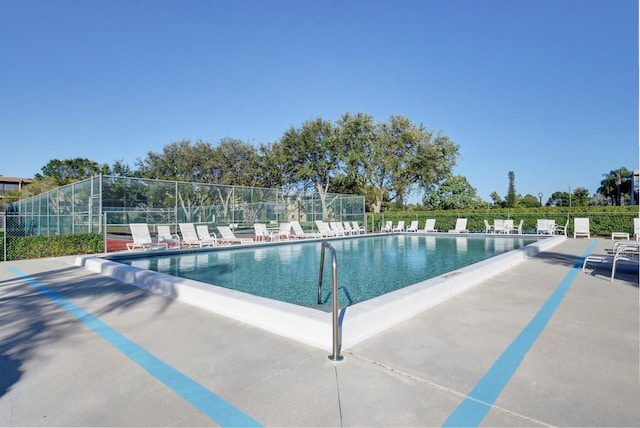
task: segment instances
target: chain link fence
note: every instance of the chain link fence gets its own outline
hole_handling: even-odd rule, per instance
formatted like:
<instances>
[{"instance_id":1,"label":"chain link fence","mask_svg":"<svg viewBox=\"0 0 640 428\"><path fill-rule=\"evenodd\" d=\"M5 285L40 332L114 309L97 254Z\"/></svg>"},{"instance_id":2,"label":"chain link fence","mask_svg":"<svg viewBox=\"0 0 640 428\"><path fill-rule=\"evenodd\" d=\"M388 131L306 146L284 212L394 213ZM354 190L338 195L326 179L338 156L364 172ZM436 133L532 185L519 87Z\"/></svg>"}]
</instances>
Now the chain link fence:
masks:
<instances>
[{"instance_id":1,"label":"chain link fence","mask_svg":"<svg viewBox=\"0 0 640 428\"><path fill-rule=\"evenodd\" d=\"M253 224L258 222L276 225L282 222L296 220L307 230L313 230L316 220L358 221L366 223L364 196L355 195L331 194L324 195L292 192L281 189L217 185L108 176L100 175L7 205L2 221L2 256L4 261L32 257L43 252L34 248L62 241L79 255L95 248L96 235L102 241L102 250L107 252L123 250L131 240L129 223L147 223L153 235L157 225L169 225L175 233L179 223L185 222L209 225L212 230L219 225L231 225L239 235L253 234ZM73 240L45 239L44 237L76 236Z\"/></svg>"}]
</instances>

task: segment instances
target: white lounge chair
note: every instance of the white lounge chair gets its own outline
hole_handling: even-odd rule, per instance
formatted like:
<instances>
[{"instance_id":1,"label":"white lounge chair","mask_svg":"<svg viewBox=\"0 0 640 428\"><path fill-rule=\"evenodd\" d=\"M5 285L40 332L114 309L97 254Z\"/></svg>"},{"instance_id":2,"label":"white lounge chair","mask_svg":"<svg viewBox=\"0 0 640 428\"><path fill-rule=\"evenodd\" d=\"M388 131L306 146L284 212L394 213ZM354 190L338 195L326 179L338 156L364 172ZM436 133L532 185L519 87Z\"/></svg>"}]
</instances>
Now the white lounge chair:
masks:
<instances>
[{"instance_id":1,"label":"white lounge chair","mask_svg":"<svg viewBox=\"0 0 640 428\"><path fill-rule=\"evenodd\" d=\"M514 228L514 221L511 219L505 219L503 225L503 233L506 234L510 234Z\"/></svg>"},{"instance_id":2,"label":"white lounge chair","mask_svg":"<svg viewBox=\"0 0 640 428\"><path fill-rule=\"evenodd\" d=\"M574 218L574 240L578 236L585 236L588 238L590 238L589 218Z\"/></svg>"},{"instance_id":3,"label":"white lounge chair","mask_svg":"<svg viewBox=\"0 0 640 428\"><path fill-rule=\"evenodd\" d=\"M350 224L348 221L345 221L343 222L344 228L345 233L351 235L355 233Z\"/></svg>"},{"instance_id":4,"label":"white lounge chair","mask_svg":"<svg viewBox=\"0 0 640 428\"><path fill-rule=\"evenodd\" d=\"M316 224L320 233L322 237L335 237L336 233L330 228L329 224L321 220L316 220Z\"/></svg>"},{"instance_id":5,"label":"white lounge chair","mask_svg":"<svg viewBox=\"0 0 640 428\"><path fill-rule=\"evenodd\" d=\"M454 229L447 231L450 233L467 233L468 231L466 228L467 222L467 218L459 218L456 220L456 224Z\"/></svg>"},{"instance_id":6,"label":"white lounge chair","mask_svg":"<svg viewBox=\"0 0 640 428\"><path fill-rule=\"evenodd\" d=\"M213 243L212 247L217 245L217 239L215 233L210 233L207 225L197 225L196 228L197 234L200 241L200 246L209 246L210 243Z\"/></svg>"},{"instance_id":7,"label":"white lounge chair","mask_svg":"<svg viewBox=\"0 0 640 428\"><path fill-rule=\"evenodd\" d=\"M299 222L297 221L291 221L290 224L291 224L291 228L293 231L293 235L294 237L303 239L304 238L320 238L323 236L319 233L314 232L308 233L304 232L304 231Z\"/></svg>"},{"instance_id":8,"label":"white lounge chair","mask_svg":"<svg viewBox=\"0 0 640 428\"><path fill-rule=\"evenodd\" d=\"M381 227L380 232L392 232L393 228L392 223L392 221L386 221L386 223L382 226Z\"/></svg>"},{"instance_id":9,"label":"white lounge chair","mask_svg":"<svg viewBox=\"0 0 640 428\"><path fill-rule=\"evenodd\" d=\"M425 226L423 230L425 232L437 232L437 228L436 230L435 227L436 219L427 219L425 223Z\"/></svg>"},{"instance_id":10,"label":"white lounge chair","mask_svg":"<svg viewBox=\"0 0 640 428\"><path fill-rule=\"evenodd\" d=\"M357 221L352 221L352 229L358 233L359 234L366 233L366 231L363 226L360 226Z\"/></svg>"},{"instance_id":11,"label":"white lounge chair","mask_svg":"<svg viewBox=\"0 0 640 428\"><path fill-rule=\"evenodd\" d=\"M278 240L287 240L290 238L291 228L291 223L289 222L284 222L279 224L279 229L276 233L276 235Z\"/></svg>"},{"instance_id":12,"label":"white lounge chair","mask_svg":"<svg viewBox=\"0 0 640 428\"><path fill-rule=\"evenodd\" d=\"M240 238L236 237L234 233L229 226L216 226L222 237L217 241L224 244L250 244L254 242L252 238Z\"/></svg>"},{"instance_id":13,"label":"white lounge chair","mask_svg":"<svg viewBox=\"0 0 640 428\"><path fill-rule=\"evenodd\" d=\"M495 233L505 233L505 220L501 219L494 219L494 222L493 229Z\"/></svg>"},{"instance_id":14,"label":"white lounge chair","mask_svg":"<svg viewBox=\"0 0 640 428\"><path fill-rule=\"evenodd\" d=\"M157 225L157 235L158 243L166 243L167 247L172 246L176 248L180 248L180 238L178 234L172 234L169 225Z\"/></svg>"},{"instance_id":15,"label":"white lounge chair","mask_svg":"<svg viewBox=\"0 0 640 428\"><path fill-rule=\"evenodd\" d=\"M489 224L488 220L485 219L484 222L486 233L493 233L493 226Z\"/></svg>"},{"instance_id":16,"label":"white lounge chair","mask_svg":"<svg viewBox=\"0 0 640 428\"><path fill-rule=\"evenodd\" d=\"M587 256L584 260L582 270L584 271L587 266L592 266L595 264L611 264L611 274L610 281L613 282L617 263L622 262L627 262L638 265L640 261L640 249L637 244L625 245L623 242L622 245L614 245L615 252L612 254L596 254Z\"/></svg>"},{"instance_id":17,"label":"white lounge chair","mask_svg":"<svg viewBox=\"0 0 640 428\"><path fill-rule=\"evenodd\" d=\"M395 232L403 232L405 229L405 221L401 220L400 220L395 227L393 227L392 231Z\"/></svg>"},{"instance_id":18,"label":"white lounge chair","mask_svg":"<svg viewBox=\"0 0 640 428\"><path fill-rule=\"evenodd\" d=\"M180 232L182 236L181 244L184 245L189 246L208 247L212 247L216 245L216 242L212 240L208 241L201 241L197 234L195 227L193 223L179 223Z\"/></svg>"},{"instance_id":19,"label":"white lounge chair","mask_svg":"<svg viewBox=\"0 0 640 428\"><path fill-rule=\"evenodd\" d=\"M418 220L413 220L410 225L406 230L408 232L417 232L419 227L418 224L419 224Z\"/></svg>"},{"instance_id":20,"label":"white lounge chair","mask_svg":"<svg viewBox=\"0 0 640 428\"><path fill-rule=\"evenodd\" d=\"M566 236L569 223L569 219L568 218L564 226L556 225L554 228L553 234L561 234L565 236Z\"/></svg>"},{"instance_id":21,"label":"white lounge chair","mask_svg":"<svg viewBox=\"0 0 640 428\"><path fill-rule=\"evenodd\" d=\"M151 237L147 223L131 223L129 226L133 241L132 243L127 243L126 245L128 250L132 251L136 249L148 250L161 249L167 249L167 243L154 243Z\"/></svg>"},{"instance_id":22,"label":"white lounge chair","mask_svg":"<svg viewBox=\"0 0 640 428\"><path fill-rule=\"evenodd\" d=\"M537 222L536 233L539 234L553 234L555 229L555 220L545 219L538 219Z\"/></svg>"},{"instance_id":23,"label":"white lounge chair","mask_svg":"<svg viewBox=\"0 0 640 428\"><path fill-rule=\"evenodd\" d=\"M634 236L636 240L640 240L640 218L634 218Z\"/></svg>"},{"instance_id":24,"label":"white lounge chair","mask_svg":"<svg viewBox=\"0 0 640 428\"><path fill-rule=\"evenodd\" d=\"M521 219L517 227L516 227L512 225L510 229L509 233L513 232L519 234L519 235L523 233L522 230L524 220L522 219Z\"/></svg>"},{"instance_id":25,"label":"white lounge chair","mask_svg":"<svg viewBox=\"0 0 640 428\"><path fill-rule=\"evenodd\" d=\"M329 223L331 231L333 231L336 237L337 236L344 236L346 235L342 223L335 221L334 221L329 222Z\"/></svg>"}]
</instances>

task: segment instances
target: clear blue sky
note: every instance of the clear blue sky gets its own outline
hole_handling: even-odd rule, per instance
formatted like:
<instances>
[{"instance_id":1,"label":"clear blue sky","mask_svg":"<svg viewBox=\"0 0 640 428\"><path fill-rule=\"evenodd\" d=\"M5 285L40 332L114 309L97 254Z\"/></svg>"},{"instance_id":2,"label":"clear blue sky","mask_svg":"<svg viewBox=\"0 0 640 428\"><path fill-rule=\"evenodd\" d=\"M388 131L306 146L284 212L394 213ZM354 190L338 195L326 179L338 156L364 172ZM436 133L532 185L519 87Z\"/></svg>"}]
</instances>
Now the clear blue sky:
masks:
<instances>
[{"instance_id":1,"label":"clear blue sky","mask_svg":"<svg viewBox=\"0 0 640 428\"><path fill-rule=\"evenodd\" d=\"M603 174L620 167L638 169L638 0L173 0L0 0L0 175L31 177L51 160L80 157L111 165L118 159L134 167L136 160L174 141L202 139L214 143L227 136L258 144L276 141L286 129L317 117L334 121L346 112L364 112L383 122L393 114L403 115L431 130L441 131L459 145L461 157L454 173L465 176L485 201L493 191L506 196L509 171L514 171L517 193L544 194L543 203L552 192L584 187L595 193Z\"/></svg>"}]
</instances>

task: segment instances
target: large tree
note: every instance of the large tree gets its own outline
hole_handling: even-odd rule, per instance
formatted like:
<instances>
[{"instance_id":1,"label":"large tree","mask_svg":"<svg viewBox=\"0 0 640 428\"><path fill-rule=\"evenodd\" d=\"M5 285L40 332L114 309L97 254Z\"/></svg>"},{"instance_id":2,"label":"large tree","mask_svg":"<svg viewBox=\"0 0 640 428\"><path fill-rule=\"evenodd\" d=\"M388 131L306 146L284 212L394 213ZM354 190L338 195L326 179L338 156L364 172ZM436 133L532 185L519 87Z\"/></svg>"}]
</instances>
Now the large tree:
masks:
<instances>
[{"instance_id":1,"label":"large tree","mask_svg":"<svg viewBox=\"0 0 640 428\"><path fill-rule=\"evenodd\" d=\"M328 215L326 198L331 182L342 170L344 163L345 149L339 143L336 129L331 122L322 119L319 117L314 120L305 121L299 128L292 127L286 131L278 142L274 143L268 153L275 157L268 161L268 164L275 166L284 173L285 179L302 190L314 189L319 195L322 206L323 218Z\"/></svg>"},{"instance_id":2,"label":"large tree","mask_svg":"<svg viewBox=\"0 0 640 428\"><path fill-rule=\"evenodd\" d=\"M513 171L509 171L508 176L509 181L508 190L505 207L510 208L514 208L516 205L517 199L515 187L515 174Z\"/></svg>"},{"instance_id":3,"label":"large tree","mask_svg":"<svg viewBox=\"0 0 640 428\"><path fill-rule=\"evenodd\" d=\"M423 199L423 204L429 209L463 209L471 207L475 205L477 200L476 193L476 189L472 187L466 178L458 175L454 175L447 178L433 191L427 194Z\"/></svg>"},{"instance_id":4,"label":"large tree","mask_svg":"<svg viewBox=\"0 0 640 428\"><path fill-rule=\"evenodd\" d=\"M53 159L41 168L42 174L35 174L35 180L46 178L52 178L58 186L63 186L73 182L86 179L96 175L109 172L109 167L105 164L101 165L94 161L84 158L64 159L66 160Z\"/></svg>"},{"instance_id":5,"label":"large tree","mask_svg":"<svg viewBox=\"0 0 640 428\"><path fill-rule=\"evenodd\" d=\"M613 170L606 174L603 174L604 178L601 182L601 186L597 190L598 193L603 195L611 200L612 205L622 205L626 195L630 196L632 176L632 172L624 167L618 168L620 169Z\"/></svg>"}]
</instances>

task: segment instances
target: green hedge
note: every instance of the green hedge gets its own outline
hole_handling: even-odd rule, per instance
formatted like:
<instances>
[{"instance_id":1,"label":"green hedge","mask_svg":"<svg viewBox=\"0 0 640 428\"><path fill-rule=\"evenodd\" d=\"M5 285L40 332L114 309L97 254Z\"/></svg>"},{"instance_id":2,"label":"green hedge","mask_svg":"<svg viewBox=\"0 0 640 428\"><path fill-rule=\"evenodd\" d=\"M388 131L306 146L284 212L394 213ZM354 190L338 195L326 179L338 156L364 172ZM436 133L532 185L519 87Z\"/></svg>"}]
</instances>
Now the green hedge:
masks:
<instances>
[{"instance_id":1,"label":"green hedge","mask_svg":"<svg viewBox=\"0 0 640 428\"><path fill-rule=\"evenodd\" d=\"M493 219L513 219L516 225L523 219L523 231L530 234L535 232L538 219L554 219L557 225L564 225L569 219L568 234L573 233L573 219L577 217L586 217L590 219L590 228L593 235L609 237L612 232L628 232L632 238L634 231L633 218L639 217L638 206L624 206L622 207L553 207L506 209L483 209L436 211L416 211L390 212L375 214L367 213L368 231L373 226L375 231L379 231L383 221L392 221L394 225L400 220L404 220L407 227L412 220L419 220L419 227L423 229L426 219L431 218L436 219L436 230L445 231L455 228L456 218L467 218L467 229L472 232L481 232L485 231L484 219L493 224Z\"/></svg>"},{"instance_id":2,"label":"green hedge","mask_svg":"<svg viewBox=\"0 0 640 428\"><path fill-rule=\"evenodd\" d=\"M7 260L16 260L75 255L100 253L104 252L104 241L102 235L98 234L80 234L76 235L34 236L19 236L7 237L7 247L6 256ZM0 249L2 249L1 258L4 251L4 236L0 243Z\"/></svg>"}]
</instances>

